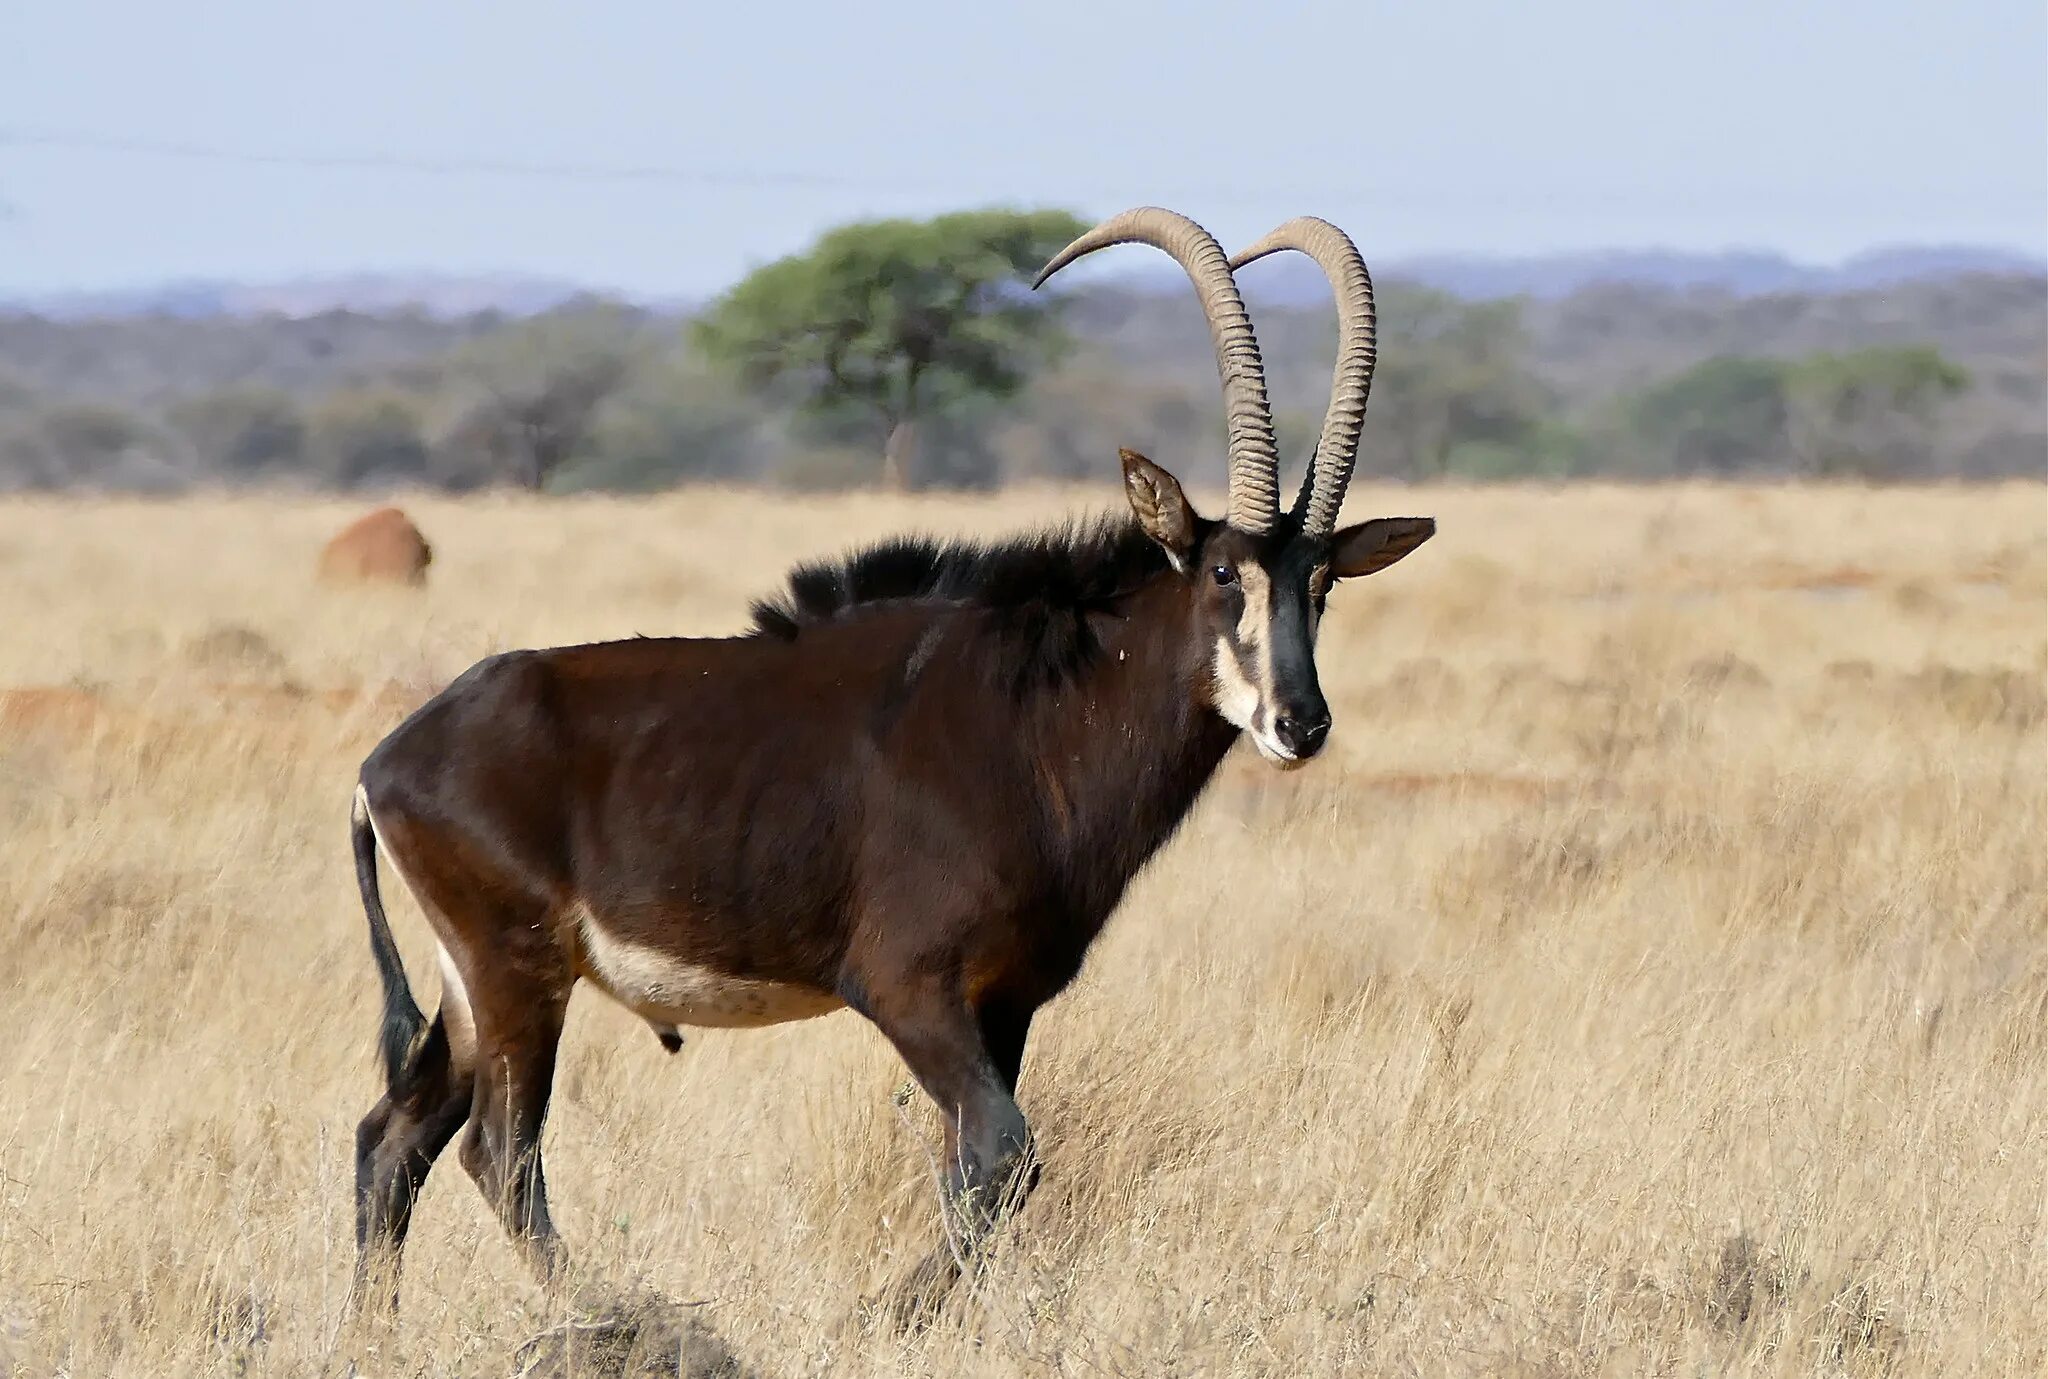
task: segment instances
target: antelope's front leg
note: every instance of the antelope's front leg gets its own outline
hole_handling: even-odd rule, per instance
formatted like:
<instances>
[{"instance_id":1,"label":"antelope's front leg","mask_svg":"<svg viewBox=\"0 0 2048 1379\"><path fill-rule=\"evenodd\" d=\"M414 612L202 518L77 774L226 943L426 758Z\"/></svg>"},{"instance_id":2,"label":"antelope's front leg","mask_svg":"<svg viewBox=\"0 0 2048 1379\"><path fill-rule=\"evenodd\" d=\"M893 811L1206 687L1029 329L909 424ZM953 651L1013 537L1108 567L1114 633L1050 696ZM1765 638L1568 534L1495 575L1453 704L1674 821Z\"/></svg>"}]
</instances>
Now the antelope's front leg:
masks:
<instances>
[{"instance_id":1,"label":"antelope's front leg","mask_svg":"<svg viewBox=\"0 0 2048 1379\"><path fill-rule=\"evenodd\" d=\"M894 1314L898 1329L919 1329L928 1324L966 1265L974 1264L996 1227L1035 1186L1037 1175L1029 1128L983 1038L980 1022L959 991L934 984L870 994L866 1012L896 1048L945 1119L945 1237L895 1288Z\"/></svg>"}]
</instances>

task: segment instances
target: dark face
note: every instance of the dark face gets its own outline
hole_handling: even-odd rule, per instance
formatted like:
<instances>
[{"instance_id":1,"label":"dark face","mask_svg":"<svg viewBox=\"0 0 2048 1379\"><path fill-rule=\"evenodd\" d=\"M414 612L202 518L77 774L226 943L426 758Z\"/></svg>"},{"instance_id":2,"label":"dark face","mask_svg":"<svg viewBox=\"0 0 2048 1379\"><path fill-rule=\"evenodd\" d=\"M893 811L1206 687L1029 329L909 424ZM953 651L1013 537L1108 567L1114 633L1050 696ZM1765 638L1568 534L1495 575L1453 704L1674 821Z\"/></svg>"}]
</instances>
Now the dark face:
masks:
<instances>
[{"instance_id":1,"label":"dark face","mask_svg":"<svg viewBox=\"0 0 2048 1379\"><path fill-rule=\"evenodd\" d=\"M1140 522L1168 554L1182 577L1190 582L1206 635L1213 641L1211 703L1220 715L1250 735L1261 756L1287 769L1313 758L1328 741L1332 719L1318 680L1314 651L1318 625L1332 582L1381 570L1419 546L1435 531L1432 519L1378 519L1345 528L1326 539L1304 535L1285 514L1268 534L1255 535L1197 517L1171 474L1128 450L1123 453L1127 490Z\"/></svg>"},{"instance_id":2,"label":"dark face","mask_svg":"<svg viewBox=\"0 0 2048 1379\"><path fill-rule=\"evenodd\" d=\"M1330 580L1330 544L1291 533L1254 537L1219 523L1211 526L1190 563L1207 630L1214 642L1212 694L1217 711L1248 734L1263 757L1287 767L1315 756L1327 741L1332 719L1318 681L1314 650L1317 627Z\"/></svg>"}]
</instances>

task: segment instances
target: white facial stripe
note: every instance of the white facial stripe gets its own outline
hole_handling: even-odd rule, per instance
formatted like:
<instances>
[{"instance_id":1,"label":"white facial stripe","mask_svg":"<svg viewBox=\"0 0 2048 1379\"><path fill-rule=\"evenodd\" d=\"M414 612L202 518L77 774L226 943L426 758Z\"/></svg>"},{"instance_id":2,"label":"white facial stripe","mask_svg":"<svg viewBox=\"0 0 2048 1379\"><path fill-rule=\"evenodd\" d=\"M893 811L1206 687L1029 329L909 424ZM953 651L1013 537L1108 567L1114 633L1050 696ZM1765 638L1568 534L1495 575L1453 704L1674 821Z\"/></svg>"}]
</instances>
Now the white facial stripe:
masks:
<instances>
[{"instance_id":1,"label":"white facial stripe","mask_svg":"<svg viewBox=\"0 0 2048 1379\"><path fill-rule=\"evenodd\" d=\"M1272 629L1274 590L1267 571L1253 563L1237 567L1242 607L1235 631L1235 648L1227 638L1219 638L1214 654L1215 703L1219 714L1250 735L1257 750L1270 760L1285 764L1297 758L1273 733L1275 682Z\"/></svg>"},{"instance_id":2,"label":"white facial stripe","mask_svg":"<svg viewBox=\"0 0 2048 1379\"><path fill-rule=\"evenodd\" d=\"M1275 679L1272 648L1273 586L1266 571L1255 564L1247 564L1238 569L1243 605L1238 624L1238 644L1249 656L1262 720L1269 723L1274 715Z\"/></svg>"},{"instance_id":3,"label":"white facial stripe","mask_svg":"<svg viewBox=\"0 0 2048 1379\"><path fill-rule=\"evenodd\" d=\"M1216 708L1220 715L1241 730L1253 731L1260 700L1257 690L1243 671L1228 640L1219 637L1215 647L1213 659Z\"/></svg>"}]
</instances>

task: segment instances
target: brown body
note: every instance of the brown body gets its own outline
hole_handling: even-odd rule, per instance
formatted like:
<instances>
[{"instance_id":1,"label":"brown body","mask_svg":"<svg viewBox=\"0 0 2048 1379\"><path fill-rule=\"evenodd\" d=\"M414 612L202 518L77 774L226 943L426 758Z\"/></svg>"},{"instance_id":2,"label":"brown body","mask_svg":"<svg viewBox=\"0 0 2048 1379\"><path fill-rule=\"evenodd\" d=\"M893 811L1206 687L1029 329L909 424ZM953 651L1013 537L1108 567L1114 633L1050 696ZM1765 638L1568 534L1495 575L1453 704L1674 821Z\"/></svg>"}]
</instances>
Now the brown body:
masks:
<instances>
[{"instance_id":1,"label":"brown body","mask_svg":"<svg viewBox=\"0 0 2048 1379\"><path fill-rule=\"evenodd\" d=\"M1156 577L1106 610L1084 674L1022 695L990 668L1019 653L990 609L938 603L892 603L855 610L789 638L765 634L726 640L641 640L502 655L473 669L391 735L367 760L362 777L375 828L410 886L446 900L437 932L479 1005L505 946L497 924L464 908L462 898L485 891L540 922L535 975L589 978L653 1020L680 1023L772 1023L690 1017L608 969L605 940L647 949L722 977L789 986L830 1006L881 1007L912 972L955 973L970 1001L1007 996L1034 1007L1066 985L1135 870L1179 821L1237 734L1197 701L1201 653L1178 579Z\"/></svg>"},{"instance_id":2,"label":"brown body","mask_svg":"<svg viewBox=\"0 0 2048 1379\"><path fill-rule=\"evenodd\" d=\"M1331 725L1312 662L1315 630L1333 581L1386 567L1430 536L1428 519L1381 519L1334 532L1333 458L1313 471L1322 503L1275 509L1258 358L1220 250L1193 222L1148 210L1105 223L1094 236L1146 235L1189 263L1215 320L1236 438L1230 520L1199 518L1170 474L1125 451L1131 518L984 547L901 540L794 574L782 600L757 606L755 632L739 638L642 640L503 654L475 666L393 732L365 761L355 799L354 853L383 990L386 1091L358 1135L359 1270L398 1252L421 1184L442 1148L467 1127L460 1157L545 1276L560 1257L538 1154L558 1042L572 987L585 979L644 1017L673 1052L681 1025L761 1026L851 1006L886 1035L943 1114L952 1235L905 1282L899 1316L921 1317L1036 1178L1028 1128L1014 1097L1033 1013L1072 980L1135 873L1177 829L1241 731L1273 762L1295 766L1321 751ZM415 1004L380 901L379 846L426 911L440 949L442 1003L431 1023Z\"/></svg>"},{"instance_id":3,"label":"brown body","mask_svg":"<svg viewBox=\"0 0 2048 1379\"><path fill-rule=\"evenodd\" d=\"M424 583L433 553L419 530L399 508L385 507L365 515L340 531L325 545L318 560L318 574L323 581L338 583L393 583L417 586Z\"/></svg>"}]
</instances>

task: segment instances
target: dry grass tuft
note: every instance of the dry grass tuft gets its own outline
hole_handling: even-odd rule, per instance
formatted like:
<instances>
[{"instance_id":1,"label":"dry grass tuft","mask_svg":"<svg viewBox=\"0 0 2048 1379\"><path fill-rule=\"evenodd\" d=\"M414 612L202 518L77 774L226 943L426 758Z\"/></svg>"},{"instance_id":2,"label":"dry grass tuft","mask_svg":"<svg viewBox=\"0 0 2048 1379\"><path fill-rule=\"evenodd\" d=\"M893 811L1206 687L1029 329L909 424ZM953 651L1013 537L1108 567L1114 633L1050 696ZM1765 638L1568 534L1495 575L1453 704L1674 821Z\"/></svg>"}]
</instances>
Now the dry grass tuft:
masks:
<instances>
[{"instance_id":1,"label":"dry grass tuft","mask_svg":"<svg viewBox=\"0 0 2048 1379\"><path fill-rule=\"evenodd\" d=\"M285 659L262 632L239 624L227 623L210 627L187 641L183 652L187 662L199 670L258 678L281 676L286 666Z\"/></svg>"},{"instance_id":2,"label":"dry grass tuft","mask_svg":"<svg viewBox=\"0 0 2048 1379\"><path fill-rule=\"evenodd\" d=\"M2048 702L2048 505L2038 484L1989 489L1360 490L1350 510L1435 512L1442 535L1412 561L1335 596L1320 661L1339 724L1330 759L1288 776L1237 758L1033 1036L1022 1096L1047 1156L1045 1184L982 1277L922 1339L893 1340L862 1305L933 1240L929 1108L893 1105L901 1064L853 1015L759 1033L701 1032L669 1059L638 1022L585 995L573 1009L547 1147L557 1209L573 1252L571 1305L533 1290L453 1161L428 1184L408 1260L406 1309L386 1332L346 1325L353 1123L373 1098L374 990L342 827L359 756L431 690L492 649L633 634L730 632L789 562L899 528L989 532L1103 501L1109 489L970 500L791 499L702 491L645 501L422 498L407 505L436 536L433 585L398 598L318 587L309 558L350 510L329 500L15 501L0 510L12 615L0 675L0 1376L675 1374L844 1375L2017 1375L2048 1374ZM403 900L394 915L423 997L434 990L423 927Z\"/></svg>"}]
</instances>

